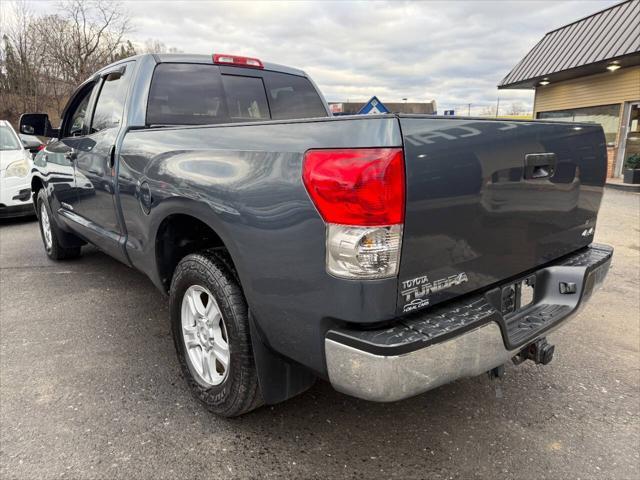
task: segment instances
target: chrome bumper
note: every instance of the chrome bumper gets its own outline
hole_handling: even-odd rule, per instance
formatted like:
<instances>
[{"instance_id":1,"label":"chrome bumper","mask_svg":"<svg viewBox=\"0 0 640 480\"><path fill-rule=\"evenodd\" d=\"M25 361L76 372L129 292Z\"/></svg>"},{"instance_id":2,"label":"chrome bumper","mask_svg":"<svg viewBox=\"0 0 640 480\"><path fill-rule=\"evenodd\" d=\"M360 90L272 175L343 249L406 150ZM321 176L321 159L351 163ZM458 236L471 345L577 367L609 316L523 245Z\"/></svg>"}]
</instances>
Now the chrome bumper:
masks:
<instances>
[{"instance_id":1,"label":"chrome bumper","mask_svg":"<svg viewBox=\"0 0 640 480\"><path fill-rule=\"evenodd\" d=\"M375 355L329 339L324 340L330 382L336 390L346 394L371 401L388 402L407 398L460 378L479 375L505 363L518 352L505 349L500 329L496 323L489 323L449 340L407 354L396 356L387 356Z\"/></svg>"},{"instance_id":2,"label":"chrome bumper","mask_svg":"<svg viewBox=\"0 0 640 480\"><path fill-rule=\"evenodd\" d=\"M325 352L329 380L335 389L346 394L371 401L390 402L410 397L460 378L476 376L504 364L526 346L563 324L568 317L575 313L602 283L611 263L612 249L604 246L594 247L593 254L585 256L584 252L538 272L544 295L522 313L506 317L492 307L490 301L480 297L464 307L455 305L447 310L441 309L422 322L445 319L455 321L454 315L471 315L471 320L459 322L460 334L451 333L452 323L448 323L442 340L404 353L385 355L385 350L396 352L406 347L403 343L414 345L425 340L419 338L425 327L412 328L411 321L403 321L400 326L365 334L354 339L350 332L330 332L325 340ZM557 296L558 282L568 278L579 283L579 293L573 296ZM523 329L531 328L531 335L522 336ZM517 337L518 344L510 343Z\"/></svg>"}]
</instances>

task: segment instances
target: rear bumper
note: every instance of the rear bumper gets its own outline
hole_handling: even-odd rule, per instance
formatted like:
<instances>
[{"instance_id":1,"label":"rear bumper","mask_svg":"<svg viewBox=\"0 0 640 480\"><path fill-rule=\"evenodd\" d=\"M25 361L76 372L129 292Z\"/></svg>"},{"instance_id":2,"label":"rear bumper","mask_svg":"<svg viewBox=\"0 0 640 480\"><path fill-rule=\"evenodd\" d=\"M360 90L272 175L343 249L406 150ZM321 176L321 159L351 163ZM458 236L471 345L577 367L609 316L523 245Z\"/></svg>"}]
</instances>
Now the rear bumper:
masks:
<instances>
[{"instance_id":1,"label":"rear bumper","mask_svg":"<svg viewBox=\"0 0 640 480\"><path fill-rule=\"evenodd\" d=\"M582 306L602 283L609 269L613 252L611 247L594 244L526 277L535 281L535 295L532 304L513 313L503 313L502 288L524 278L459 301L402 318L398 323L388 328L377 330L334 329L329 331L325 340L325 351L329 380L336 390L357 397L374 401L394 401L410 397L462 377L475 376L502 365L529 344L561 325ZM575 293L560 293L560 283L571 283L576 285Z\"/></svg>"}]
</instances>

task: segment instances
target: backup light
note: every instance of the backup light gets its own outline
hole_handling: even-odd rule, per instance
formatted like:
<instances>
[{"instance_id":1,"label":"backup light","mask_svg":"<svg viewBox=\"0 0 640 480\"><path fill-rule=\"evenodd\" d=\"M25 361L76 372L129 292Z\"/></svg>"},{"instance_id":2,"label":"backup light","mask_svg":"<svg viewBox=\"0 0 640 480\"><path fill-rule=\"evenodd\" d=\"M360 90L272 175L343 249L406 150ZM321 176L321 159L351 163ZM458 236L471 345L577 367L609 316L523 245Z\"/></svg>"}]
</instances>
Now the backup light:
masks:
<instances>
[{"instance_id":1,"label":"backup light","mask_svg":"<svg viewBox=\"0 0 640 480\"><path fill-rule=\"evenodd\" d=\"M326 266L328 273L343 278L371 279L397 276L399 263L405 207L405 181L403 152L401 148L366 148L353 149L309 150L305 155L303 170L303 182L315 206L326 223Z\"/></svg>"},{"instance_id":2,"label":"backup light","mask_svg":"<svg viewBox=\"0 0 640 480\"><path fill-rule=\"evenodd\" d=\"M327 227L326 250L326 267L328 272L336 277L349 278L374 279L396 276L398 271L403 225L396 225L380 227L361 227L330 224Z\"/></svg>"},{"instance_id":3,"label":"backup light","mask_svg":"<svg viewBox=\"0 0 640 480\"><path fill-rule=\"evenodd\" d=\"M220 64L240 66L245 67L263 69L264 67L263 63L259 59L248 57L234 55L222 54L213 54L213 62L216 64Z\"/></svg>"}]
</instances>

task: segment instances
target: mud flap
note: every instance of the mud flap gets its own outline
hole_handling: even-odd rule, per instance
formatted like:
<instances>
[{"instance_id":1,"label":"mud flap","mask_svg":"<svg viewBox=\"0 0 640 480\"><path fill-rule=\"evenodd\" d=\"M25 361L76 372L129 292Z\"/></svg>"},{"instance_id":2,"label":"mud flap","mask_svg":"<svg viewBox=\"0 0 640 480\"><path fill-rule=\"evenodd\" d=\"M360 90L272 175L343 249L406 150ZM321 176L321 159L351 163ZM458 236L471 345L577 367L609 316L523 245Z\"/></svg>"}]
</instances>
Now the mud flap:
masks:
<instances>
[{"instance_id":1,"label":"mud flap","mask_svg":"<svg viewBox=\"0 0 640 480\"><path fill-rule=\"evenodd\" d=\"M282 356L269 347L265 340L265 336L257 324L253 315L249 313L251 339L261 393L265 404L274 404L282 402L307 390L315 383L316 376L306 368Z\"/></svg>"}]
</instances>

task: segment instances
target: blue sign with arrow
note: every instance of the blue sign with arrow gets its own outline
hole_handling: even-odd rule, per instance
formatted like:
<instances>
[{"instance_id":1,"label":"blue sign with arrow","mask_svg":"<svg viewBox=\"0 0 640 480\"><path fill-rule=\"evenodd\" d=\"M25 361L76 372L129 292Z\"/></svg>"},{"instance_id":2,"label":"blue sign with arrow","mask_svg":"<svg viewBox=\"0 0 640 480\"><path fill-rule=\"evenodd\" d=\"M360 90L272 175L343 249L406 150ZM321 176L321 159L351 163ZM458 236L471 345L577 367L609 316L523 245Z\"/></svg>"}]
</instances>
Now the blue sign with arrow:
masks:
<instances>
[{"instance_id":1,"label":"blue sign with arrow","mask_svg":"<svg viewBox=\"0 0 640 480\"><path fill-rule=\"evenodd\" d=\"M358 114L378 114L391 113L377 97L373 96L358 112Z\"/></svg>"}]
</instances>

